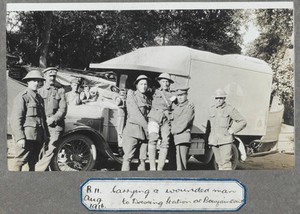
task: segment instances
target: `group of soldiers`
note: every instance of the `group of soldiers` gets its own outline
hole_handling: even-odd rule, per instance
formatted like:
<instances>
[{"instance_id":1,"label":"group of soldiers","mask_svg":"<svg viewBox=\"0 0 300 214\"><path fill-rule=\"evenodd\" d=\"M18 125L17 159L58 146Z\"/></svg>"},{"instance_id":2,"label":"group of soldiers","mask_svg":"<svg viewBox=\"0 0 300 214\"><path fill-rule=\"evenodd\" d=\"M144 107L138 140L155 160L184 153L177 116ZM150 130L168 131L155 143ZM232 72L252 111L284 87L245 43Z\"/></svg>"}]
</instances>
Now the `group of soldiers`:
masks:
<instances>
[{"instance_id":1,"label":"group of soldiers","mask_svg":"<svg viewBox=\"0 0 300 214\"><path fill-rule=\"evenodd\" d=\"M27 89L19 94L14 100L14 103L11 116L11 125L13 132L13 136L15 143L15 155L11 170L14 171L19 171L26 170L27 166L29 171L44 171L48 170L49 165L53 157L56 144L64 129L64 119L67 112L67 102L65 91L57 82L56 78L58 70L54 66L43 70L44 75L43 76L39 70L32 70L23 78L27 83Z\"/></svg>"},{"instance_id":2,"label":"group of soldiers","mask_svg":"<svg viewBox=\"0 0 300 214\"><path fill-rule=\"evenodd\" d=\"M176 166L178 171L187 169L187 165L189 149L191 142L191 131L195 115L194 106L188 99L188 92L189 88L180 86L174 91L170 91L170 85L174 83L168 73L162 73L157 79L161 87L155 90L151 100L146 95L147 88L150 80L147 76L143 75L138 76L134 83L136 87L135 91L128 91L126 104L127 110L127 120L123 135L123 146L124 154L123 158L122 171L129 171L131 161L139 148L139 161L138 170L145 171L145 161L148 153L149 164L151 171L160 171L164 169L165 164L169 149L171 139L172 137L176 148ZM209 145L212 147L219 170L231 170L232 144L234 141L234 134L242 130L246 125L246 121L236 109L225 102L227 94L222 89L217 89L214 96L215 100L215 104L210 109L210 119L211 130L209 138ZM158 162L156 166L156 152L159 145Z\"/></svg>"},{"instance_id":3,"label":"group of soldiers","mask_svg":"<svg viewBox=\"0 0 300 214\"><path fill-rule=\"evenodd\" d=\"M162 73L157 79L161 87L156 89L151 100L146 95L150 80L147 76L143 75L138 76L134 83L136 87L135 91L129 90L127 94L126 106L127 112L127 119L123 134L123 140L122 144L124 152L122 167L122 171L130 171L130 163L138 147L139 149L139 163L138 170L145 171L145 162L148 154L149 162L151 171L159 171L163 170L166 161L171 135L173 135L176 148L176 162L178 170L186 169L187 153L191 136L190 132L193 124L194 116L194 106L187 100L187 95L189 88L185 87L178 87L175 93L170 90L170 86L173 82L168 73ZM156 167L156 153L159 141L159 150L158 163Z\"/></svg>"},{"instance_id":4,"label":"group of soldiers","mask_svg":"<svg viewBox=\"0 0 300 214\"><path fill-rule=\"evenodd\" d=\"M134 83L136 90L128 90L126 100L127 119L122 135L122 146L124 153L122 167L122 171L129 171L131 167L131 162L138 151L139 157L138 170L142 171L146 170L145 163L148 156L151 171L160 171L164 168L172 138L176 147L176 162L177 170L187 170L188 151L191 143L191 131L195 114L194 105L188 99L188 87L180 86L171 92L170 85L174 83L168 73L163 73L156 78L160 85L154 92L150 99L146 94L151 80L145 75L138 76ZM43 70L44 76L37 70L32 70L23 78L29 86L15 98L11 118L11 123L15 145L15 157L11 171L22 171L27 164L30 171L46 171L53 157L57 142L64 129L64 119L67 112L67 105L80 105L83 96L78 93L78 80L72 79L71 84L72 90L67 93L56 81L57 69L53 67ZM246 126L246 122L237 110L225 102L226 94L223 90L217 89L215 96L215 105L210 108L210 116L211 130L209 138L209 143L212 147L219 170L231 170L231 147L234 140L234 135ZM156 165L156 155L159 146L158 162Z\"/></svg>"}]
</instances>

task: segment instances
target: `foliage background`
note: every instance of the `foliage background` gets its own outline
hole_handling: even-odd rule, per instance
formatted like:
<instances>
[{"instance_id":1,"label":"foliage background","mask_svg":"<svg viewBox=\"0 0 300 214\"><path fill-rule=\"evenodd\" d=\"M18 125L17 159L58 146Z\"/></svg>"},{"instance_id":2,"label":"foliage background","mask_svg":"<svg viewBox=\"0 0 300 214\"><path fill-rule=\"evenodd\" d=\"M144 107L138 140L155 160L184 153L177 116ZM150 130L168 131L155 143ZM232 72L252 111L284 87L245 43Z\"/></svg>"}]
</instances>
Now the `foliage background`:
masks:
<instances>
[{"instance_id":1,"label":"foliage background","mask_svg":"<svg viewBox=\"0 0 300 214\"><path fill-rule=\"evenodd\" d=\"M6 31L7 41L7 53L20 56L25 64L42 67L53 66L68 67L82 69L88 69L91 62L101 62L142 47L164 45L182 45L219 54L241 54L244 45L242 27L247 27L249 23L254 23L261 34L251 43L243 53L263 60L270 64L273 70L273 95L279 95L285 107L284 123L294 125L294 85L293 20L293 10L287 9L260 9L258 10L155 10L121 11L39 11L32 12L28 11L7 12L7 27Z\"/></svg>"}]
</instances>

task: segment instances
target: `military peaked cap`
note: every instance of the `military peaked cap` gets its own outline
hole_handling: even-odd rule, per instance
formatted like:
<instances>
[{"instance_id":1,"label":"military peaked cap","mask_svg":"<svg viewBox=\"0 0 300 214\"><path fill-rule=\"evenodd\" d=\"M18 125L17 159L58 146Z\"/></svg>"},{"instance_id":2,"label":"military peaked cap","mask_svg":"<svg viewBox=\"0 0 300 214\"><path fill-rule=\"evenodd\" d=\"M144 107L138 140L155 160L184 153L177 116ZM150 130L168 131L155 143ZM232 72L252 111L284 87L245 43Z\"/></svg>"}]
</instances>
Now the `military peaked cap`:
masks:
<instances>
[{"instance_id":1,"label":"military peaked cap","mask_svg":"<svg viewBox=\"0 0 300 214\"><path fill-rule=\"evenodd\" d=\"M189 87L183 86L179 87L176 89L176 94L179 95L183 94L187 94L187 93L189 89Z\"/></svg>"},{"instance_id":2,"label":"military peaked cap","mask_svg":"<svg viewBox=\"0 0 300 214\"><path fill-rule=\"evenodd\" d=\"M50 67L45 69L44 68L43 73L47 73L46 72L50 75L57 75L58 69L55 67Z\"/></svg>"}]
</instances>

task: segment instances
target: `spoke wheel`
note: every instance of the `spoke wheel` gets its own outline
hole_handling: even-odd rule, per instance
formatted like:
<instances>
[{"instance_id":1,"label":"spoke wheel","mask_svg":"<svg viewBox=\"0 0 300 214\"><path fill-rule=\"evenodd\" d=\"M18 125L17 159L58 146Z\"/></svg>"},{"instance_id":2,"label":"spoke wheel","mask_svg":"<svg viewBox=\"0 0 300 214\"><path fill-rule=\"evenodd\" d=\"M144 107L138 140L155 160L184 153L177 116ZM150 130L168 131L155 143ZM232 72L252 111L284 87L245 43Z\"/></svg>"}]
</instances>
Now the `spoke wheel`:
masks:
<instances>
[{"instance_id":1,"label":"spoke wheel","mask_svg":"<svg viewBox=\"0 0 300 214\"><path fill-rule=\"evenodd\" d=\"M96 158L96 148L92 140L86 136L80 134L71 135L66 137L62 139L56 150L55 155L52 160L51 169L55 171L89 171L94 167Z\"/></svg>"}]
</instances>

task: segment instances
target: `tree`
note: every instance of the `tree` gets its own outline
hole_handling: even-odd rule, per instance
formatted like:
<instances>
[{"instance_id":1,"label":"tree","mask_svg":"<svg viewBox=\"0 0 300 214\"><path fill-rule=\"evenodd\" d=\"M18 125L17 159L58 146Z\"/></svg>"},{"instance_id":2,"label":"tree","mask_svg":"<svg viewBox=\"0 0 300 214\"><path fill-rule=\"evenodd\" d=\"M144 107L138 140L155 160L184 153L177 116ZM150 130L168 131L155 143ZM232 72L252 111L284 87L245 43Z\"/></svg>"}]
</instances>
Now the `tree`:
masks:
<instances>
[{"instance_id":1,"label":"tree","mask_svg":"<svg viewBox=\"0 0 300 214\"><path fill-rule=\"evenodd\" d=\"M36 66L55 65L87 69L91 61L101 62L141 47L164 45L184 45L192 48L209 51L221 54L230 53L240 53L241 37L239 33L239 26L242 19L239 17L240 11L236 10L140 10L136 11L55 11L51 12L33 11L26 12L22 11L18 12L16 17L18 30L7 29L7 48L13 53L21 55L24 61ZM7 19L11 22L7 25L12 27L12 20Z\"/></svg>"},{"instance_id":2,"label":"tree","mask_svg":"<svg viewBox=\"0 0 300 214\"><path fill-rule=\"evenodd\" d=\"M270 64L273 70L273 85L274 93L280 97L285 107L284 117L285 123L293 125L294 123L294 86L293 84L294 80L293 59L292 61L293 54L289 54L293 44L293 11L290 9L270 9L266 10L256 10L255 13L258 27L261 32L260 36L254 41L247 53L249 55L263 60Z\"/></svg>"},{"instance_id":3,"label":"tree","mask_svg":"<svg viewBox=\"0 0 300 214\"><path fill-rule=\"evenodd\" d=\"M49 47L51 30L52 20L52 16L53 16L51 11L48 11L43 14L44 15L43 17L44 23L43 28L41 32L41 46L40 53L39 66L44 68L47 67L47 59L48 51Z\"/></svg>"},{"instance_id":4,"label":"tree","mask_svg":"<svg viewBox=\"0 0 300 214\"><path fill-rule=\"evenodd\" d=\"M171 11L159 11L159 19L161 28L159 36L162 38L162 45L182 45L197 49L209 51L220 54L237 53L241 53L241 47L242 39L239 31L242 20L243 22L243 17L241 17L241 10L173 10Z\"/></svg>"}]
</instances>

